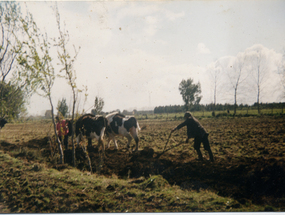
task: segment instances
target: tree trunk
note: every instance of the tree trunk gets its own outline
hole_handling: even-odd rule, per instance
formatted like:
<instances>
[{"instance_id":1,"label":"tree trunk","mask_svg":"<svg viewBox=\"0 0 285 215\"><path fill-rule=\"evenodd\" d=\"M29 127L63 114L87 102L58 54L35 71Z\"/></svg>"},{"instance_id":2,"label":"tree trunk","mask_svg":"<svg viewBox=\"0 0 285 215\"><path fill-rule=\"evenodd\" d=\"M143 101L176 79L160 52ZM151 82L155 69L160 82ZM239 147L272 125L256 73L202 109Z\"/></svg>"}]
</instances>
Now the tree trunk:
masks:
<instances>
[{"instance_id":1,"label":"tree trunk","mask_svg":"<svg viewBox=\"0 0 285 215\"><path fill-rule=\"evenodd\" d=\"M64 162L64 156L61 143L57 134L55 121L54 120L54 110L51 98L49 95L49 99L51 107L52 121L54 129L54 131L57 143L58 143L58 148L60 155L60 164L63 164Z\"/></svg>"},{"instance_id":2,"label":"tree trunk","mask_svg":"<svg viewBox=\"0 0 285 215\"><path fill-rule=\"evenodd\" d=\"M235 88L234 101L234 117L236 115L237 103L237 88Z\"/></svg>"},{"instance_id":3,"label":"tree trunk","mask_svg":"<svg viewBox=\"0 0 285 215\"><path fill-rule=\"evenodd\" d=\"M258 114L260 114L260 104L259 106L260 98L260 69L258 65L258 75L257 79L258 77L257 86L257 92L258 90L257 95L257 102L258 110Z\"/></svg>"},{"instance_id":4,"label":"tree trunk","mask_svg":"<svg viewBox=\"0 0 285 215\"><path fill-rule=\"evenodd\" d=\"M72 138L71 136L72 144L72 162L74 167L76 166L75 151L74 136L74 123L75 125L74 121L75 107L76 101L74 87L73 90L73 102L72 117Z\"/></svg>"},{"instance_id":5,"label":"tree trunk","mask_svg":"<svg viewBox=\"0 0 285 215\"><path fill-rule=\"evenodd\" d=\"M85 146L82 145L82 149L85 154L86 159L87 159L90 171L90 173L94 172L92 171L92 167L91 160L89 156Z\"/></svg>"},{"instance_id":6,"label":"tree trunk","mask_svg":"<svg viewBox=\"0 0 285 215\"><path fill-rule=\"evenodd\" d=\"M215 80L214 94L214 106L212 115L215 115L215 111L216 101L216 82Z\"/></svg>"}]
</instances>

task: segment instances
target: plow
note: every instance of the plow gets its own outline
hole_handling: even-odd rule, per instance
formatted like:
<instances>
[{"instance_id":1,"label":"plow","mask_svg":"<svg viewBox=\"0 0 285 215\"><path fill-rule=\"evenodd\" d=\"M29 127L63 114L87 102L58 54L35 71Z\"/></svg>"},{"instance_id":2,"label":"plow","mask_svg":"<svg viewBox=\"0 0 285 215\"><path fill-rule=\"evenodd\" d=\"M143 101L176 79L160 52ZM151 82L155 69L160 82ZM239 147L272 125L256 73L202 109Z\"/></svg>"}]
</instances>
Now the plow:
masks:
<instances>
[{"instance_id":1,"label":"plow","mask_svg":"<svg viewBox=\"0 0 285 215\"><path fill-rule=\"evenodd\" d=\"M185 143L184 141L179 141L181 142L177 144L167 149L166 150L167 145L169 142L171 138L172 133L171 131L167 140L164 148L163 151L156 156L157 159L166 152L172 149L177 147L178 146L179 146ZM173 141L175 142L174 139Z\"/></svg>"}]
</instances>

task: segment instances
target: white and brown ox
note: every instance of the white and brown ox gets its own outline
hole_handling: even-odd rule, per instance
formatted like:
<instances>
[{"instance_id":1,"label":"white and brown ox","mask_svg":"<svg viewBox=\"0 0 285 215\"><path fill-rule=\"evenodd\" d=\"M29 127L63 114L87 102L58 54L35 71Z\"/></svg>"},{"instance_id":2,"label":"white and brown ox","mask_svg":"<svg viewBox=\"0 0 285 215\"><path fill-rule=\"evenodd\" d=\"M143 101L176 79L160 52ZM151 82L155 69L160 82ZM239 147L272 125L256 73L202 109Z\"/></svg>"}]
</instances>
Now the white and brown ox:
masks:
<instances>
[{"instance_id":1,"label":"white and brown ox","mask_svg":"<svg viewBox=\"0 0 285 215\"><path fill-rule=\"evenodd\" d=\"M108 123L105 117L101 116L96 116L92 114L86 114L82 116L76 121L75 127L75 131L77 143L77 148L79 145L79 143L83 135L87 136L88 142L88 146L92 146L92 139L95 138L98 140L98 144L99 148L101 143L103 150L105 150L105 148L103 140L106 127Z\"/></svg>"},{"instance_id":2,"label":"white and brown ox","mask_svg":"<svg viewBox=\"0 0 285 215\"><path fill-rule=\"evenodd\" d=\"M111 140L112 138L116 149L118 149L117 140L116 142L115 136L118 135L125 137L129 140L128 141L127 146L129 149L132 138L134 138L136 145L135 151L138 151L138 146L139 142L138 133L140 130L139 124L135 117L122 115L117 112L109 113L106 117L108 121L108 128L107 126L106 132L109 137L109 138L107 146L108 148Z\"/></svg>"}]
</instances>

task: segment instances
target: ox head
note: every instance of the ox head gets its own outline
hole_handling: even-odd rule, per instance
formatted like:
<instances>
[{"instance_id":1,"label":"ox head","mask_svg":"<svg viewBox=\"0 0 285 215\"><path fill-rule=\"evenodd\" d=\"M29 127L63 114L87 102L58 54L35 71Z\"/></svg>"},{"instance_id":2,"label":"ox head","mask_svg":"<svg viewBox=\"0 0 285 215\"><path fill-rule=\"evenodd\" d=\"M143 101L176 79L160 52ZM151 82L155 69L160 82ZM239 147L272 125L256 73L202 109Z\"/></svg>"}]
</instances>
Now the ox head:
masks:
<instances>
[{"instance_id":1,"label":"ox head","mask_svg":"<svg viewBox=\"0 0 285 215\"><path fill-rule=\"evenodd\" d=\"M9 122L4 118L0 118L0 128L4 127L5 124Z\"/></svg>"}]
</instances>

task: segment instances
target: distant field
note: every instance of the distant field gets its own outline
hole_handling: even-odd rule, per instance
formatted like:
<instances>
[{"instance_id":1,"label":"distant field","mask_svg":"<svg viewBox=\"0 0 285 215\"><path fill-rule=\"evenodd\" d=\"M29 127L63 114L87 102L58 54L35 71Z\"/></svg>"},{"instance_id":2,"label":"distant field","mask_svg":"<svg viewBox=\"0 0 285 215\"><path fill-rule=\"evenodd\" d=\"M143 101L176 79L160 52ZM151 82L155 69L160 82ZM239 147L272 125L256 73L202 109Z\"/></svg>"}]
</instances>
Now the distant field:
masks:
<instances>
[{"instance_id":1,"label":"distant field","mask_svg":"<svg viewBox=\"0 0 285 215\"><path fill-rule=\"evenodd\" d=\"M166 121L167 115L152 115L158 119L153 119L148 114L148 119L142 118L139 122L141 127L139 153L131 154L125 148L127 140L119 138L119 151L114 150L112 142L110 149L106 150L103 162L100 158L96 142L88 150L88 154L91 160L93 173L89 174L89 166L81 147L76 150L77 164L76 168L71 167L71 143L69 150L65 151L65 158L66 164L61 165L57 164L58 158L57 148L53 141L51 124L49 121L13 124L9 123L0 131L0 212L28 213L35 212L58 213L69 212L224 212L241 211L245 212L254 211L285 211L285 118L279 115L271 116L266 115L243 117L201 117L198 112L193 112L209 133L209 139L215 160L214 164L208 161L208 154L201 148L205 161L196 161L197 155L193 148L193 140L185 145L186 133L185 127L173 133L167 147L168 151L157 157L162 151L169 136L169 132L182 121L183 114L169 114ZM87 144L86 140L80 144Z\"/></svg>"},{"instance_id":2,"label":"distant field","mask_svg":"<svg viewBox=\"0 0 285 215\"><path fill-rule=\"evenodd\" d=\"M271 115L276 115L285 114L285 110L281 108L280 109L274 108L276 109L261 109L260 114L258 114L258 110L256 109L241 109L243 110L238 109L236 112L236 116L248 116ZM145 119L147 115L148 120L149 119L169 119L171 120L183 117L185 112L181 113L170 113L154 114L150 114L144 115L146 114L140 114L136 116L141 119ZM207 117L212 117L212 111L193 111L192 114L196 117L204 117L209 118ZM215 111L215 116L224 116L233 117L234 112L233 110L229 111L229 115L226 110L223 111Z\"/></svg>"}]
</instances>

